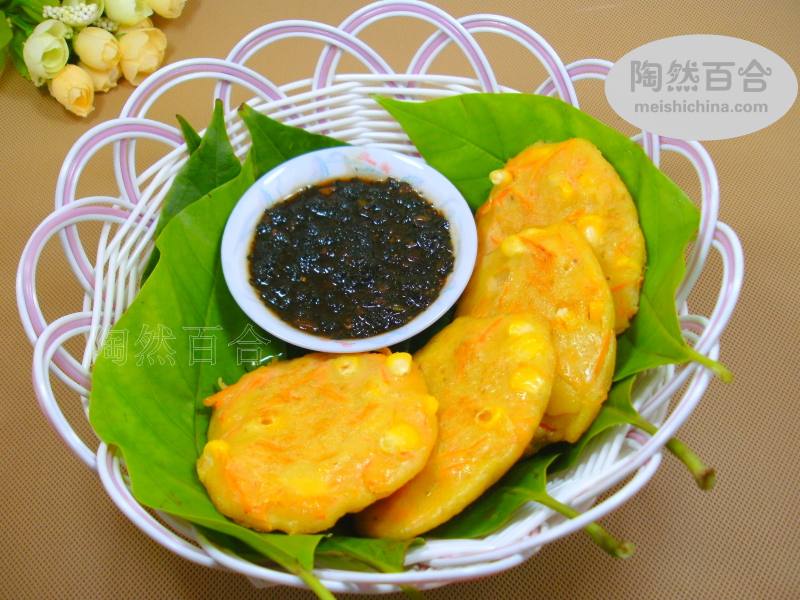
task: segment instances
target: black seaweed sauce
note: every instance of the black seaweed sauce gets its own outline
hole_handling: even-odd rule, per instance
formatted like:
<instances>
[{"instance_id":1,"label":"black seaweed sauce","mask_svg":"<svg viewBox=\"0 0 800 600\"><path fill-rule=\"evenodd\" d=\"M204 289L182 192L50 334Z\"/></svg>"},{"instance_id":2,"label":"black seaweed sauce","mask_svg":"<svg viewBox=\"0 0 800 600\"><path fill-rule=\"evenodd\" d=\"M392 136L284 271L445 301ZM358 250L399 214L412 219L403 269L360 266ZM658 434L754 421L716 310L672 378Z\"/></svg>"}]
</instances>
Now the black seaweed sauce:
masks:
<instances>
[{"instance_id":1,"label":"black seaweed sauce","mask_svg":"<svg viewBox=\"0 0 800 600\"><path fill-rule=\"evenodd\" d=\"M335 339L348 339L370 337L402 326L430 305L436 298L453 267L454 259L449 223L444 216L407 183L391 179L376 181L353 179L335 180L304 189L267 209L257 226L249 257L251 281L267 306L288 323L305 332Z\"/></svg>"}]
</instances>

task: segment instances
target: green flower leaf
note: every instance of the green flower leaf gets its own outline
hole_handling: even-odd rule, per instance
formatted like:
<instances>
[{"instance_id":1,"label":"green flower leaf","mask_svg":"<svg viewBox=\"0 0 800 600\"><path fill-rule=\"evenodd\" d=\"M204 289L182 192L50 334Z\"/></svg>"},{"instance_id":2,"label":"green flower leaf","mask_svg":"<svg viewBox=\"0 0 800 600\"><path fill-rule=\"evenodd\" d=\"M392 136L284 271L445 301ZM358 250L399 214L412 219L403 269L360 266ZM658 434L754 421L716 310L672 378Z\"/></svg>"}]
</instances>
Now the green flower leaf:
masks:
<instances>
[{"instance_id":1,"label":"green flower leaf","mask_svg":"<svg viewBox=\"0 0 800 600\"><path fill-rule=\"evenodd\" d=\"M44 6L55 6L59 5L58 0L25 0L17 3L20 10L20 14L33 23L38 24L44 20L43 13Z\"/></svg>"},{"instance_id":2,"label":"green flower leaf","mask_svg":"<svg viewBox=\"0 0 800 600\"><path fill-rule=\"evenodd\" d=\"M4 51L11 41L13 37L13 33L12 29L7 20L4 12L0 10L0 52ZM2 55L5 57L5 54Z\"/></svg>"},{"instance_id":3,"label":"green flower leaf","mask_svg":"<svg viewBox=\"0 0 800 600\"><path fill-rule=\"evenodd\" d=\"M20 75L24 78L30 80L31 78L23 57L23 48L27 35L24 30L18 28L14 28L13 37L7 48L8 48L12 63Z\"/></svg>"}]
</instances>

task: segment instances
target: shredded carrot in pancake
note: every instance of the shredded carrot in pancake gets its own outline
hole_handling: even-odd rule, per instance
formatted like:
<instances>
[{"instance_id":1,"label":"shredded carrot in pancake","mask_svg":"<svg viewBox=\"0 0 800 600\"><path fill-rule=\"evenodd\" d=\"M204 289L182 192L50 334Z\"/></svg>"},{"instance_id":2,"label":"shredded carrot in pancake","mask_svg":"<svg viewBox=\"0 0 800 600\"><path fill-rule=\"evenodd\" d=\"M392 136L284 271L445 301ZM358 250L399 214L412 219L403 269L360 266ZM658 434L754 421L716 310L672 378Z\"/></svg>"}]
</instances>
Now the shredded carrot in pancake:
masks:
<instances>
[{"instance_id":1,"label":"shredded carrot in pancake","mask_svg":"<svg viewBox=\"0 0 800 600\"><path fill-rule=\"evenodd\" d=\"M514 315L483 318L459 317L436 335L415 357L431 392L439 401L439 435L429 460L422 472L397 492L355 516L358 529L367 535L393 539L408 539L432 529L462 510L505 473L522 454L532 438L549 398L555 366L554 352L546 320L534 315L524 313Z\"/></svg>"},{"instance_id":2,"label":"shredded carrot in pancake","mask_svg":"<svg viewBox=\"0 0 800 600\"><path fill-rule=\"evenodd\" d=\"M208 399L208 404L214 406L206 445L197 462L197 472L218 510L238 523L260 531L280 530L289 533L314 533L331 527L344 514L355 512L398 489L423 468L436 440L436 402L431 397L418 366L409 353L372 354L341 355L310 354L298 359L273 363L243 376L241 380Z\"/></svg>"}]
</instances>

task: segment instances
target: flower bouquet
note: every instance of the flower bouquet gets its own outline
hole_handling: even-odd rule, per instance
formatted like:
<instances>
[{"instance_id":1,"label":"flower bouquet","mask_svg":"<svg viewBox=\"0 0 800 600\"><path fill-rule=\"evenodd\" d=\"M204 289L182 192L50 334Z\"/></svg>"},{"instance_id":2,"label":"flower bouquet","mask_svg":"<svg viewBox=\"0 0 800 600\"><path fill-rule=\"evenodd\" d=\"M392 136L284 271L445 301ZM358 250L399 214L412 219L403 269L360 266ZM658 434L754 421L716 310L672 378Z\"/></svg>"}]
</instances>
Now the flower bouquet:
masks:
<instances>
[{"instance_id":1,"label":"flower bouquet","mask_svg":"<svg viewBox=\"0 0 800 600\"><path fill-rule=\"evenodd\" d=\"M110 91L121 78L136 86L163 63L167 42L165 34L155 26L150 18L152 14L171 19L179 17L187 0L47 0L0 0L0 76L9 57L19 73L37 86L47 84L50 94L70 112L84 118L94 109L94 93Z\"/></svg>"}]
</instances>

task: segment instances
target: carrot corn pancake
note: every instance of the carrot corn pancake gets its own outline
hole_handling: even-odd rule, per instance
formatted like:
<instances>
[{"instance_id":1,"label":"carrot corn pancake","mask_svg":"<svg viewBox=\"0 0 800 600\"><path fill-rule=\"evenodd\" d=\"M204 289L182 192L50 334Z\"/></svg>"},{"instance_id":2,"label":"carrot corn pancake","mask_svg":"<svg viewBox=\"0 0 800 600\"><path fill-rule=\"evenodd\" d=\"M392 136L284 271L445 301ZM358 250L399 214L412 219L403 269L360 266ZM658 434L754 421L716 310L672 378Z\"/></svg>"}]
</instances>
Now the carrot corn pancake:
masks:
<instances>
[{"instance_id":1,"label":"carrot corn pancake","mask_svg":"<svg viewBox=\"0 0 800 600\"><path fill-rule=\"evenodd\" d=\"M492 251L509 235L531 226L542 227L562 221L573 224L590 244L609 283L615 304L615 329L618 334L628 327L630 320L637 312L645 258L645 244L634 203L626 187L614 169L591 142L577 138L558 143L541 143L533 145L508 161L504 168L492 173L492 180L495 184L487 202L479 209L476 217L479 240L479 258Z\"/></svg>"},{"instance_id":2,"label":"carrot corn pancake","mask_svg":"<svg viewBox=\"0 0 800 600\"><path fill-rule=\"evenodd\" d=\"M554 352L547 323L531 313L510 316L486 318L461 317L440 331L415 357L431 392L439 401L439 436L430 458L423 471L397 492L356 515L357 528L366 535L394 539L408 539L423 533L446 521L461 511L501 477L520 457L530 442L550 396L555 366Z\"/></svg>"},{"instance_id":3,"label":"carrot corn pancake","mask_svg":"<svg viewBox=\"0 0 800 600\"><path fill-rule=\"evenodd\" d=\"M561 223L543 229L531 228L503 240L499 248L485 257L480 268L475 271L458 305L457 314L487 317L528 311L543 316L551 325L557 363L552 395L534 441L535 447L558 441L575 442L594 419L606 397L612 380L616 350L613 303L609 289L597 259L588 244L573 225Z\"/></svg>"},{"instance_id":4,"label":"carrot corn pancake","mask_svg":"<svg viewBox=\"0 0 800 600\"><path fill-rule=\"evenodd\" d=\"M218 510L238 523L260 531L280 530L289 533L315 533L329 528L346 513L358 511L395 491L422 470L435 441L437 401L428 393L421 371L408 353L383 354L373 353L342 355L310 354L301 358L273 363L250 373L205 401L213 409L207 443L197 462L197 473Z\"/></svg>"}]
</instances>

